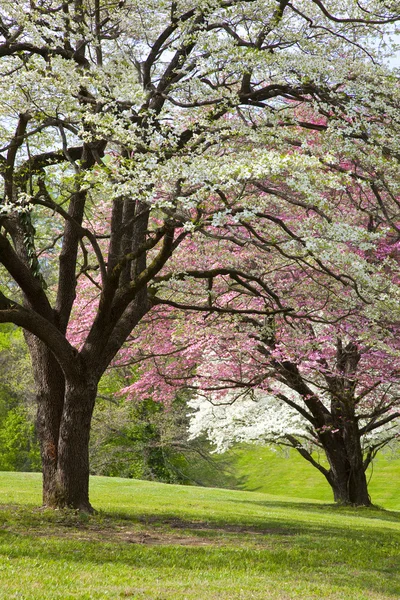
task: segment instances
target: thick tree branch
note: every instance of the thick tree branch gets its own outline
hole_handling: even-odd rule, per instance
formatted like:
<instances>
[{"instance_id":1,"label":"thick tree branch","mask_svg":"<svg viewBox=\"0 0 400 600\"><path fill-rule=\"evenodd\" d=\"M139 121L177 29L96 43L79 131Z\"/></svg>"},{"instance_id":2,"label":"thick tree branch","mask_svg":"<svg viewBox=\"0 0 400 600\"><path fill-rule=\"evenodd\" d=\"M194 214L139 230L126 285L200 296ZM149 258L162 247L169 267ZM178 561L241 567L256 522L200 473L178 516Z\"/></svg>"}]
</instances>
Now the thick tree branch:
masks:
<instances>
[{"instance_id":1,"label":"thick tree branch","mask_svg":"<svg viewBox=\"0 0 400 600\"><path fill-rule=\"evenodd\" d=\"M11 276L19 286L26 297L29 303L38 313L52 321L54 317L53 311L44 290L41 282L32 272L20 257L16 254L9 241L3 234L0 234L0 261L7 270Z\"/></svg>"},{"instance_id":2,"label":"thick tree branch","mask_svg":"<svg viewBox=\"0 0 400 600\"><path fill-rule=\"evenodd\" d=\"M76 376L76 372L74 369L74 363L77 359L78 353L68 342L62 333L50 322L35 311L27 309L15 302L9 299L0 291L0 323L12 323L30 332L43 342L53 353L67 377Z\"/></svg>"},{"instance_id":3,"label":"thick tree branch","mask_svg":"<svg viewBox=\"0 0 400 600\"><path fill-rule=\"evenodd\" d=\"M364 427L360 429L360 434L361 436L383 426L384 425L400 417L400 412L394 412L385 418L378 421L373 420Z\"/></svg>"}]
</instances>

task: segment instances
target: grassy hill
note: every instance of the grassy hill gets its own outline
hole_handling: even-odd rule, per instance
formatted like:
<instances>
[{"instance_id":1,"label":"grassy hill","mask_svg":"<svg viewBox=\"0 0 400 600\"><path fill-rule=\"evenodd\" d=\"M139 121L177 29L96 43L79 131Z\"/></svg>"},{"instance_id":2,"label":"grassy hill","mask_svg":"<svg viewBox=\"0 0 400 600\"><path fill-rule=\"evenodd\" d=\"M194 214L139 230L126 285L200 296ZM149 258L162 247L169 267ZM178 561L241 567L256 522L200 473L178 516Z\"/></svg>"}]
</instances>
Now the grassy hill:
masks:
<instances>
[{"instance_id":1,"label":"grassy hill","mask_svg":"<svg viewBox=\"0 0 400 600\"><path fill-rule=\"evenodd\" d=\"M245 599L274 600L388 600L400 597L400 513L376 509L345 509L322 503L261 493L170 485L114 478L93 477L91 481L91 498L99 513L92 517L69 511L39 510L41 480L38 474L0 473L0 599L86 599L121 598L159 600Z\"/></svg>"},{"instance_id":2,"label":"grassy hill","mask_svg":"<svg viewBox=\"0 0 400 600\"><path fill-rule=\"evenodd\" d=\"M231 470L236 478L237 484L243 490L263 492L293 498L301 498L332 502L333 498L331 490L324 477L295 451L272 450L268 447L256 446L244 446L231 451ZM374 461L368 472L370 494L374 504L390 509L400 510L400 454L380 453Z\"/></svg>"}]
</instances>

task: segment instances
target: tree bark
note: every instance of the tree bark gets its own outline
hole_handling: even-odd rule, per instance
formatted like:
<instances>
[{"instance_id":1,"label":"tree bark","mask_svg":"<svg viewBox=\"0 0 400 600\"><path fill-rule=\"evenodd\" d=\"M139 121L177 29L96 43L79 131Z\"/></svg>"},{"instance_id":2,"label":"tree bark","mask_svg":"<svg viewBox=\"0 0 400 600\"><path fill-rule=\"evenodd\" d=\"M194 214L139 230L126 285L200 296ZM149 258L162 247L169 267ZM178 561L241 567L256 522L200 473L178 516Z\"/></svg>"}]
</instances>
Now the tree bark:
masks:
<instances>
[{"instance_id":1,"label":"tree bark","mask_svg":"<svg viewBox=\"0 0 400 600\"><path fill-rule=\"evenodd\" d=\"M94 512L89 500L89 446L90 428L97 390L97 382L84 380L79 382L67 382L66 387L63 413L61 420L58 447L58 457L57 470L55 478L55 492L52 505L58 507L70 507L87 512Z\"/></svg>"},{"instance_id":2,"label":"tree bark","mask_svg":"<svg viewBox=\"0 0 400 600\"><path fill-rule=\"evenodd\" d=\"M41 451L43 478L43 506L55 508L69 507L88 512L93 512L89 499L89 437L91 420L97 391L97 381L87 378L77 364L76 380L66 382L64 374L53 354L42 342L28 333L26 336L31 356L36 386L37 410L37 430Z\"/></svg>"},{"instance_id":3,"label":"tree bark","mask_svg":"<svg viewBox=\"0 0 400 600\"><path fill-rule=\"evenodd\" d=\"M337 374L325 376L331 395L331 431L323 432L320 436L320 440L324 447L330 466L331 483L335 499L339 503L360 506L371 506L371 501L368 491L361 440L361 436L355 411L356 405L355 392L357 367L361 356L357 345L353 341L344 346L342 340L338 337L337 344L336 362Z\"/></svg>"},{"instance_id":4,"label":"tree bark","mask_svg":"<svg viewBox=\"0 0 400 600\"><path fill-rule=\"evenodd\" d=\"M26 332L26 338L30 352L36 388L37 412L36 425L38 438L40 443L43 479L43 506L52 506L52 500L55 494L55 486L58 457L58 443L60 426L64 403L65 383L63 372L51 351L37 338Z\"/></svg>"},{"instance_id":5,"label":"tree bark","mask_svg":"<svg viewBox=\"0 0 400 600\"><path fill-rule=\"evenodd\" d=\"M327 475L327 479L332 488L335 502L345 505L364 506L371 506L371 500L368 491L367 481L363 463L363 457L357 423L352 423L343 430L334 433L328 432L320 435L320 439L325 451L330 467L330 469Z\"/></svg>"}]
</instances>

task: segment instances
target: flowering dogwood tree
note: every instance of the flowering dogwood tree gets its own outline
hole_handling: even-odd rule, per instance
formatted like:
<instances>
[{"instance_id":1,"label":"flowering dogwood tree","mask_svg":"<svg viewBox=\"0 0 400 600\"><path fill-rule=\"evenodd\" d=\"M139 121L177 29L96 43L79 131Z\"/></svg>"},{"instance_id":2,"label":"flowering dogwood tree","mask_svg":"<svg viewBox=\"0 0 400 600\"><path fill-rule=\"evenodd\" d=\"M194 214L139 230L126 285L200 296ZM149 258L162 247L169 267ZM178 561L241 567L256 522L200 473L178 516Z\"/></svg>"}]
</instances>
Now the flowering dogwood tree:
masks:
<instances>
[{"instance_id":1,"label":"flowering dogwood tree","mask_svg":"<svg viewBox=\"0 0 400 600\"><path fill-rule=\"evenodd\" d=\"M125 359L143 361L141 378L126 390L133 395L150 391L161 401L173 395L177 386L191 387L195 395L190 404L194 410L190 435L207 432L219 451L238 441L272 441L292 446L326 477L338 502L365 505L370 503L365 472L377 451L398 436L400 411L399 278L400 245L398 228L397 180L386 169L383 183L378 172L370 170L370 158L345 165L338 155L332 163L334 172L342 172L343 180L331 179L323 165L323 182L312 169L313 190L296 168L295 184L289 185L287 171L277 172L260 182L252 180L251 167L241 189L241 200L235 198L236 218L225 216L225 227L208 234L214 239L202 247L199 237L190 239L191 253L200 266L180 271L177 263L172 274L157 277L159 306L153 311L141 336L140 352L134 357L130 348ZM254 206L268 207L256 221L236 216L248 189ZM324 451L330 467L319 464L311 451L319 447ZM179 321L170 307L191 310ZM149 339L159 338L155 351ZM301 176L304 189L297 184ZM253 187L261 193L257 199Z\"/></svg>"},{"instance_id":2,"label":"flowering dogwood tree","mask_svg":"<svg viewBox=\"0 0 400 600\"><path fill-rule=\"evenodd\" d=\"M389 124L397 89L382 65L385 38L400 18L396 3L305 0L294 5L286 0L155 0L144 4L131 0L105 3L101 0L40 0L33 2L4 0L0 9L0 56L3 91L0 101L0 172L4 182L1 209L0 254L3 281L0 297L0 322L13 322L26 330L37 387L39 433L43 466L43 500L46 505L91 509L88 492L88 439L98 380L129 336L158 301L153 284L185 241L195 234L215 241L216 232L239 218L248 222L247 235L253 235L250 222L260 220L280 226L281 216L253 203L251 193L241 197L240 188L247 177L259 183L286 178L288 188L315 198L315 210L322 210L321 189L336 190L344 173L315 168L330 156L317 156L305 148L295 154L294 149L312 144L312 133L327 132L326 144L349 145L349 161L359 140L372 142L394 171L395 156L380 133L382 122ZM209 259L195 261L188 244L185 261L210 282L209 297L213 294ZM266 288L263 294L276 302L267 312L269 316L286 310ZM371 92L387 84L389 102ZM307 118L307 109L299 113L299 106L311 107L321 120ZM363 111L376 116L365 132ZM251 276L248 287L262 284ZM344 278L339 265L335 277Z\"/></svg>"},{"instance_id":3,"label":"flowering dogwood tree","mask_svg":"<svg viewBox=\"0 0 400 600\"><path fill-rule=\"evenodd\" d=\"M252 262L246 264L245 253L241 253L241 270L218 270L226 278L224 283L218 281L217 269L213 269L215 298L206 311L207 290L193 294L193 280L184 293L171 283L175 296L180 295L182 305L194 311L180 320L161 305L152 314L149 323L142 333L140 354L134 358L144 361L142 378L125 390L134 395L151 392L161 400L171 397L178 386L192 388L194 396L189 404L193 411L190 431L193 437L206 432L220 452L237 441L262 442L268 441L292 446L325 476L332 488L336 501L360 505L370 504L365 473L376 452L399 435L400 400L399 287L389 276L381 291L386 298L365 304L359 297L366 289L341 289L342 283L330 282L315 271L306 273L303 265L292 259L288 266L272 261L270 247L263 264L260 252L252 252ZM272 278L276 313L269 312L265 290L270 289ZM329 467L319 463L312 452L318 448L325 452ZM150 342L154 335L160 340L155 351ZM391 245L391 252L398 253L399 241ZM372 244L365 245L370 262ZM165 289L163 296L168 305L169 294Z\"/></svg>"}]
</instances>

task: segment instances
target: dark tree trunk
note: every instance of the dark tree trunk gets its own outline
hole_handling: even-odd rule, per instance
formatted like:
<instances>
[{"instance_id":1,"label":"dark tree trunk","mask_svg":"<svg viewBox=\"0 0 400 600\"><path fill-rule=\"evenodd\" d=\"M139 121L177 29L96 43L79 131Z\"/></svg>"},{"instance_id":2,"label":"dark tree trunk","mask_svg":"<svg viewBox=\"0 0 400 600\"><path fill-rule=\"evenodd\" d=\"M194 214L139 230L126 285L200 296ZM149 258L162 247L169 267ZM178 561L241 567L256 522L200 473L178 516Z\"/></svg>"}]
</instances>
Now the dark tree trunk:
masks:
<instances>
[{"instance_id":1,"label":"dark tree trunk","mask_svg":"<svg viewBox=\"0 0 400 600\"><path fill-rule=\"evenodd\" d=\"M35 337L28 334L26 337L31 355L37 392L37 431L41 449L43 480L43 505L55 508L70 507L89 512L93 512L89 500L89 437L91 420L97 391L97 383L86 377L78 367L76 381L66 383L64 374L51 351Z\"/></svg>"},{"instance_id":2,"label":"dark tree trunk","mask_svg":"<svg viewBox=\"0 0 400 600\"><path fill-rule=\"evenodd\" d=\"M342 340L338 337L337 344L336 365L338 373L334 375L326 375L326 380L331 393L330 430L320 434L320 440L324 447L330 466L330 475L335 501L339 503L360 506L371 506L371 501L368 492L361 441L361 436L355 411L356 404L355 395L357 365L360 359L360 355L357 345L351 342L344 346Z\"/></svg>"},{"instance_id":3,"label":"dark tree trunk","mask_svg":"<svg viewBox=\"0 0 400 600\"><path fill-rule=\"evenodd\" d=\"M332 488L335 501L341 504L359 506L371 506L371 500L368 492L363 453L361 445L361 436L355 411L357 403L355 396L357 366L360 359L360 355L357 345L350 341L345 347L338 337L336 359L336 372L330 373L325 362L321 360L321 365L325 370L325 377L330 395L330 407L328 408L312 390L302 375L297 364L290 361L272 361L283 382L302 397L307 408L306 410L281 393L280 398L290 406L294 408L308 420L319 443L324 450L330 466L329 470L317 462L297 438L293 436L286 436L291 445L307 460L323 474ZM264 338L264 343L269 347L274 346L275 341ZM269 351L261 347L260 351L270 357Z\"/></svg>"},{"instance_id":4,"label":"dark tree trunk","mask_svg":"<svg viewBox=\"0 0 400 600\"><path fill-rule=\"evenodd\" d=\"M371 500L368 491L367 481L363 463L363 457L357 423L347 423L345 428L334 433L328 432L320 436L320 440L323 445L330 467L327 478L332 488L335 502L346 505L363 506L371 506Z\"/></svg>"},{"instance_id":5,"label":"dark tree trunk","mask_svg":"<svg viewBox=\"0 0 400 600\"><path fill-rule=\"evenodd\" d=\"M43 506L53 505L53 501L56 491L56 478L58 458L58 447L60 426L64 403L65 386L64 375L56 359L49 349L38 339L38 338L26 333L26 339L30 351L36 387L37 413L36 425L38 437L40 444L43 478Z\"/></svg>"},{"instance_id":6,"label":"dark tree trunk","mask_svg":"<svg viewBox=\"0 0 400 600\"><path fill-rule=\"evenodd\" d=\"M78 383L67 383L64 404L64 408L61 421L58 448L58 461L56 477L56 493L52 504L58 507L71 507L91 513L93 510L89 501L89 441L91 420L95 403L97 387L93 382L82 381Z\"/></svg>"}]
</instances>

